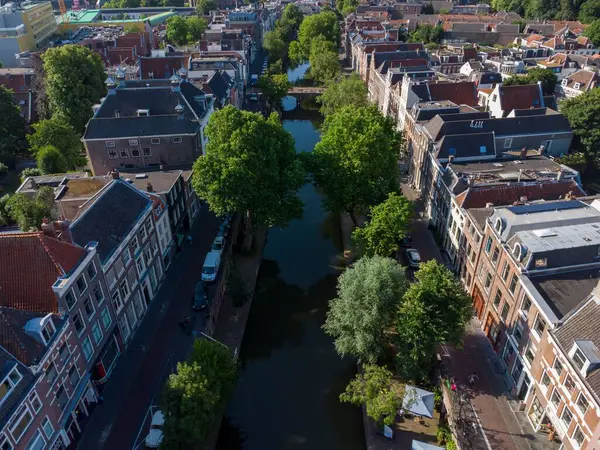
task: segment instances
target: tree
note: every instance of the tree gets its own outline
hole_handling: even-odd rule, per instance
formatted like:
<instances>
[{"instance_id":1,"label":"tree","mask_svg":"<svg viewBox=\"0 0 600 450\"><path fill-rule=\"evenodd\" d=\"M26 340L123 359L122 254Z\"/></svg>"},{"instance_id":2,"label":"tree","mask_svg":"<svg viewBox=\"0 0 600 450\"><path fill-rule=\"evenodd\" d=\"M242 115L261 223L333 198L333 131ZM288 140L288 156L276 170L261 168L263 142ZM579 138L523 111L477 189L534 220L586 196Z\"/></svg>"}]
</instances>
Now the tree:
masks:
<instances>
[{"instance_id":1,"label":"tree","mask_svg":"<svg viewBox=\"0 0 600 450\"><path fill-rule=\"evenodd\" d=\"M326 41L331 42L336 50L339 46L340 33L338 20L336 14L331 11L324 11L317 14L305 17L300 26L298 36L298 54L295 61L299 63L306 61L310 57L312 42L316 39L320 38Z\"/></svg>"},{"instance_id":2,"label":"tree","mask_svg":"<svg viewBox=\"0 0 600 450\"><path fill-rule=\"evenodd\" d=\"M399 246L400 241L407 235L410 223L413 213L413 204L404 197L400 196L395 193L390 193L386 201L371 208L371 214L370 218L363 227L355 229L352 235L352 239L360 254L370 256L375 255L388 256L392 256Z\"/></svg>"},{"instance_id":3,"label":"tree","mask_svg":"<svg viewBox=\"0 0 600 450\"><path fill-rule=\"evenodd\" d=\"M600 0L588 0L583 3L579 12L579 16L578 17L581 22L587 24L591 23L600 17Z\"/></svg>"},{"instance_id":4,"label":"tree","mask_svg":"<svg viewBox=\"0 0 600 450\"><path fill-rule=\"evenodd\" d=\"M218 8L218 4L216 0L198 0L196 6L196 12L201 15L205 15L207 14L212 10L217 10Z\"/></svg>"},{"instance_id":5,"label":"tree","mask_svg":"<svg viewBox=\"0 0 600 450\"><path fill-rule=\"evenodd\" d=\"M439 343L449 343L457 346L461 341L466 325L472 314L471 300L460 283L449 270L435 260L421 264L415 275L416 282L412 283L404 295L396 319L396 334L394 338L397 352L396 361L399 373L403 379L421 380L427 377L432 365L432 361Z\"/></svg>"},{"instance_id":6,"label":"tree","mask_svg":"<svg viewBox=\"0 0 600 450\"><path fill-rule=\"evenodd\" d=\"M66 164L66 169L75 169L76 167L85 165L85 157L82 156L82 145L79 136L73 127L67 123L57 118L42 120L33 125L34 132L26 137L34 155L37 156L39 150L44 147L48 146L52 146L58 149L63 156Z\"/></svg>"},{"instance_id":7,"label":"tree","mask_svg":"<svg viewBox=\"0 0 600 450\"><path fill-rule=\"evenodd\" d=\"M561 102L560 109L567 119L572 129L576 139L573 146L584 154L587 163L597 165L599 161L600 141L600 90L593 89L576 97L565 100Z\"/></svg>"},{"instance_id":8,"label":"tree","mask_svg":"<svg viewBox=\"0 0 600 450\"><path fill-rule=\"evenodd\" d=\"M596 19L586 28L583 35L589 37L592 42L596 47L600 46L600 19Z\"/></svg>"},{"instance_id":9,"label":"tree","mask_svg":"<svg viewBox=\"0 0 600 450\"><path fill-rule=\"evenodd\" d=\"M523 76L513 76L504 81L504 86L517 85L535 84L539 81L542 81L542 90L544 95L553 95L557 81L557 76L549 69L545 69L536 67L528 71L527 75Z\"/></svg>"},{"instance_id":10,"label":"tree","mask_svg":"<svg viewBox=\"0 0 600 450\"><path fill-rule=\"evenodd\" d=\"M398 189L397 170L400 137L393 119L383 116L375 106L356 108L347 105L326 118L323 129L322 139L316 146L308 161L315 182L324 192L323 204L332 212L347 211L356 227L357 224L356 212L367 211L370 206L383 202L388 194Z\"/></svg>"},{"instance_id":11,"label":"tree","mask_svg":"<svg viewBox=\"0 0 600 450\"><path fill-rule=\"evenodd\" d=\"M10 194L5 194L4 196L0 197L0 226L7 226L11 224L13 222L7 208L7 204L10 198Z\"/></svg>"},{"instance_id":12,"label":"tree","mask_svg":"<svg viewBox=\"0 0 600 450\"><path fill-rule=\"evenodd\" d=\"M283 59L287 56L288 46L281 36L281 34L278 29L265 33L263 40L263 47L268 54L270 61L274 61Z\"/></svg>"},{"instance_id":13,"label":"tree","mask_svg":"<svg viewBox=\"0 0 600 450\"><path fill-rule=\"evenodd\" d=\"M391 425L395 422L395 418L398 410L402 403L404 395L404 385L394 381L392 373L386 368L378 365L367 364L363 366L363 372L356 375L347 386L345 390L340 396L340 401L357 405L365 405L368 416L375 420L377 424Z\"/></svg>"},{"instance_id":14,"label":"tree","mask_svg":"<svg viewBox=\"0 0 600 450\"><path fill-rule=\"evenodd\" d=\"M240 272L238 266L234 261L230 262L227 280L227 293L236 309L245 305L252 297L252 296Z\"/></svg>"},{"instance_id":15,"label":"tree","mask_svg":"<svg viewBox=\"0 0 600 450\"><path fill-rule=\"evenodd\" d=\"M78 133L82 133L86 124L93 113L92 106L100 101L101 97L105 95L106 91L104 83L106 76L100 55L83 46L77 45L65 45L60 47L50 48L42 56L45 75L45 86L49 107L53 117L57 116L70 124Z\"/></svg>"},{"instance_id":16,"label":"tree","mask_svg":"<svg viewBox=\"0 0 600 450\"><path fill-rule=\"evenodd\" d=\"M312 41L309 59L311 73L314 79L319 82L324 83L335 78L340 70L339 59L333 43L319 38Z\"/></svg>"},{"instance_id":17,"label":"tree","mask_svg":"<svg viewBox=\"0 0 600 450\"><path fill-rule=\"evenodd\" d=\"M213 431L215 422L218 418L218 413L234 387L236 376L236 370L235 363L229 350L216 343L205 340L196 340L191 356L187 362L178 363L176 373L170 375L163 393L162 408L165 415L164 433L161 448L180 450L196 447L206 441Z\"/></svg>"},{"instance_id":18,"label":"tree","mask_svg":"<svg viewBox=\"0 0 600 450\"><path fill-rule=\"evenodd\" d=\"M421 14L424 15L430 15L435 13L435 12L434 8L431 2L427 3L423 3L423 4L421 8Z\"/></svg>"},{"instance_id":19,"label":"tree","mask_svg":"<svg viewBox=\"0 0 600 450\"><path fill-rule=\"evenodd\" d=\"M187 18L186 23L187 21L188 37L188 42L197 42L201 40L204 33L208 26L207 21L203 18L192 16Z\"/></svg>"},{"instance_id":20,"label":"tree","mask_svg":"<svg viewBox=\"0 0 600 450\"><path fill-rule=\"evenodd\" d=\"M36 167L29 167L27 168L26 168L21 171L20 178L21 182L26 181L24 180L28 177L38 176L42 175L42 173L40 169Z\"/></svg>"},{"instance_id":21,"label":"tree","mask_svg":"<svg viewBox=\"0 0 600 450\"><path fill-rule=\"evenodd\" d=\"M292 30L296 31L299 29L304 17L303 13L297 5L293 3L289 3L284 9L280 20L280 24L290 28ZM291 40L294 36L287 36L287 41Z\"/></svg>"},{"instance_id":22,"label":"tree","mask_svg":"<svg viewBox=\"0 0 600 450\"><path fill-rule=\"evenodd\" d=\"M367 98L367 87L358 74L354 73L353 74L340 80L330 80L327 84L327 89L316 99L321 105L320 111L324 116L328 116L332 114L336 111L346 106L352 106L356 108L370 105Z\"/></svg>"},{"instance_id":23,"label":"tree","mask_svg":"<svg viewBox=\"0 0 600 450\"><path fill-rule=\"evenodd\" d=\"M0 85L0 162L4 162L8 165L12 165L16 156L24 151L26 147L25 133L25 120L21 117L19 107L15 104L12 91Z\"/></svg>"},{"instance_id":24,"label":"tree","mask_svg":"<svg viewBox=\"0 0 600 450\"><path fill-rule=\"evenodd\" d=\"M177 15L168 19L166 24L167 26L167 32L166 36L168 41L177 45L183 45L188 43L188 23L184 17Z\"/></svg>"},{"instance_id":25,"label":"tree","mask_svg":"<svg viewBox=\"0 0 600 450\"><path fill-rule=\"evenodd\" d=\"M194 165L193 186L199 197L207 202L211 210L220 216L233 211L246 212L248 229L258 225L264 226L285 225L289 220L302 216L302 202L297 195L297 191L304 183L305 176L302 167L296 157L293 137L282 126L276 114L272 114L268 119L259 114L238 110L232 106L227 106L213 114L206 129L208 140L205 155L198 158Z\"/></svg>"},{"instance_id":26,"label":"tree","mask_svg":"<svg viewBox=\"0 0 600 450\"><path fill-rule=\"evenodd\" d=\"M409 36L409 42L422 42L426 44L431 43L439 44L442 38L443 28L439 25L435 26L435 27L429 24L420 24Z\"/></svg>"},{"instance_id":27,"label":"tree","mask_svg":"<svg viewBox=\"0 0 600 450\"><path fill-rule=\"evenodd\" d=\"M67 161L61 152L55 146L49 145L38 149L36 160L39 168L43 174L50 174L63 173L67 171L68 167Z\"/></svg>"},{"instance_id":28,"label":"tree","mask_svg":"<svg viewBox=\"0 0 600 450\"><path fill-rule=\"evenodd\" d=\"M258 86L261 90L262 94L267 98L271 109L274 107L280 108L282 99L287 96L291 84L288 79L287 74L279 74L277 75L265 75L260 77L258 81Z\"/></svg>"},{"instance_id":29,"label":"tree","mask_svg":"<svg viewBox=\"0 0 600 450\"><path fill-rule=\"evenodd\" d=\"M342 357L348 355L355 357L362 363L374 363L386 354L390 339L389 330L393 323L397 310L407 286L404 269L392 259L376 256L361 258L338 278L337 297L329 302L329 309L323 329L328 335L333 337L336 350Z\"/></svg>"},{"instance_id":30,"label":"tree","mask_svg":"<svg viewBox=\"0 0 600 450\"><path fill-rule=\"evenodd\" d=\"M6 200L6 210L12 220L18 224L19 228L23 231L29 231L33 229L40 229L42 222L44 218L50 218L52 214L50 203L54 197L53 189L49 187L43 187L38 190L35 198L31 199L24 194L18 193L11 196Z\"/></svg>"}]
</instances>

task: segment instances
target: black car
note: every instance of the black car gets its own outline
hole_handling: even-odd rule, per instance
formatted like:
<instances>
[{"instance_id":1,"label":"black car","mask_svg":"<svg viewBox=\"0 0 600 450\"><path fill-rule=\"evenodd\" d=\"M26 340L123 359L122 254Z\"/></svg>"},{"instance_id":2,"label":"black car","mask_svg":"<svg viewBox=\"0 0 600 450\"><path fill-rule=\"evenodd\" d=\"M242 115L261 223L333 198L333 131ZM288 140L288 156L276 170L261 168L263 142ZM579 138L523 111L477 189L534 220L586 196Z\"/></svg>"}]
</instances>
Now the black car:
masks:
<instances>
[{"instance_id":1,"label":"black car","mask_svg":"<svg viewBox=\"0 0 600 450\"><path fill-rule=\"evenodd\" d=\"M198 311L205 309L208 305L208 300L207 287L204 281L198 281L196 284L193 297L193 301L192 308Z\"/></svg>"}]
</instances>

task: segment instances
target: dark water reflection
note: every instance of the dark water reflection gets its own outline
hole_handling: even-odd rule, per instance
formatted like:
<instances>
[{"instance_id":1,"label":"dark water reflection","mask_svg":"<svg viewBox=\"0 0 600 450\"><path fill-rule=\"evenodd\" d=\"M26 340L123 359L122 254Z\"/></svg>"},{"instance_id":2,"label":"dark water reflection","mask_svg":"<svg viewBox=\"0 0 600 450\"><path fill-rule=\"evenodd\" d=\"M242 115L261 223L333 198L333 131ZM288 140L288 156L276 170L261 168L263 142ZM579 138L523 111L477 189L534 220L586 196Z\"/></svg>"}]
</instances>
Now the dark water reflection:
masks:
<instances>
[{"instance_id":1,"label":"dark water reflection","mask_svg":"<svg viewBox=\"0 0 600 450\"><path fill-rule=\"evenodd\" d=\"M270 230L257 285L257 290L240 355L242 370L236 390L228 406L227 417L222 428L218 446L218 450L272 450L286 449L361 450L365 447L360 409L339 403L338 396L355 372L355 363L348 359L343 360L335 353L331 339L322 332L328 300L334 296L340 255L339 224L335 216L322 209L320 196L313 186L307 184L299 191L305 205L303 219L294 221L284 229ZM295 136L297 152L311 151L320 138L316 128L309 120L297 121L284 121L284 127Z\"/></svg>"}]
</instances>

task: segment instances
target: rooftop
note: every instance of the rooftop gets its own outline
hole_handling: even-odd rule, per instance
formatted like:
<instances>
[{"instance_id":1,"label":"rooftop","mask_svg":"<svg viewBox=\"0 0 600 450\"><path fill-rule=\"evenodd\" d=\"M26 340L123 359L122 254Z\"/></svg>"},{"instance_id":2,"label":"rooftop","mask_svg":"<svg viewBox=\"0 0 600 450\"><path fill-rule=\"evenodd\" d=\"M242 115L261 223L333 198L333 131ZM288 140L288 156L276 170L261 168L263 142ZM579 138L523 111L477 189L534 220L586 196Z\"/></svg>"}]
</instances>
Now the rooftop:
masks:
<instances>
[{"instance_id":1,"label":"rooftop","mask_svg":"<svg viewBox=\"0 0 600 450\"><path fill-rule=\"evenodd\" d=\"M122 179L133 185L141 191L146 191L148 182L152 185L153 192L158 193L167 193L173 186L178 178L182 176L183 172L182 170L163 170L161 171L147 171L142 173L138 172L131 172L121 171L120 174Z\"/></svg>"}]
</instances>

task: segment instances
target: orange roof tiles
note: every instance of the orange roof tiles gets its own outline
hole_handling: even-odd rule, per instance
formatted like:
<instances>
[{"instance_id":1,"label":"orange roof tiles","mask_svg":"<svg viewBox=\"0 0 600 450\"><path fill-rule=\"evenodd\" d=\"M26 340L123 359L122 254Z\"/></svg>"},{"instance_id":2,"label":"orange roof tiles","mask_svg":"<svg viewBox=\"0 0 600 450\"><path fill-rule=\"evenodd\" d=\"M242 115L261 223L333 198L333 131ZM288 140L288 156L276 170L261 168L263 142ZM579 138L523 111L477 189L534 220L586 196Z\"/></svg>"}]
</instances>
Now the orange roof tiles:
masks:
<instances>
[{"instance_id":1,"label":"orange roof tiles","mask_svg":"<svg viewBox=\"0 0 600 450\"><path fill-rule=\"evenodd\" d=\"M541 92L539 86L535 84L526 85L500 86L500 101L503 110L507 113L515 109L529 109L533 107L541 107L542 103Z\"/></svg>"}]
</instances>

